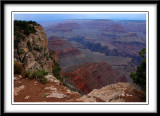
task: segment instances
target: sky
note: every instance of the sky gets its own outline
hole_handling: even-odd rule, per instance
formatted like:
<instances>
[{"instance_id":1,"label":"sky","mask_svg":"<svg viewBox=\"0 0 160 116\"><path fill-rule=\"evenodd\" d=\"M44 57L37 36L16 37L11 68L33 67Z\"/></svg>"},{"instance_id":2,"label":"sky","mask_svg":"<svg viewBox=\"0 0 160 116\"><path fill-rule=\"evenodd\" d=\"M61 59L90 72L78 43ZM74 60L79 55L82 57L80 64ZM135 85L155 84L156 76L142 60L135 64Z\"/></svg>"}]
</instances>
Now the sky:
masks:
<instances>
[{"instance_id":1,"label":"sky","mask_svg":"<svg viewBox=\"0 0 160 116\"><path fill-rule=\"evenodd\" d=\"M115 14L116 13L112 14L101 14L103 13L99 14L94 13L86 14L66 14L68 13L62 14L62 13L60 14L14 14L14 20L26 20L26 21L30 20L38 22L57 21L61 21L69 19L102 19L119 20L146 20L146 14L134 14L136 13L132 14L127 13L129 14L124 13L126 14L121 13Z\"/></svg>"}]
</instances>

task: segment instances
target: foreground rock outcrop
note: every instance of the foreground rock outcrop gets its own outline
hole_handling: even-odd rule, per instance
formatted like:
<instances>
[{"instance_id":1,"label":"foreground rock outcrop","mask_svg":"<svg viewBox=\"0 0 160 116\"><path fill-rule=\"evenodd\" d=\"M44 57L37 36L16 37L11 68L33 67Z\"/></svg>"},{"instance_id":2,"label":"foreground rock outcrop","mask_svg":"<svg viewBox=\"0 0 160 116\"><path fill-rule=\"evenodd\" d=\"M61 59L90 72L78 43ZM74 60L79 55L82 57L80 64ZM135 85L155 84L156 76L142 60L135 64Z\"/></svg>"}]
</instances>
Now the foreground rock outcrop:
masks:
<instances>
[{"instance_id":1,"label":"foreground rock outcrop","mask_svg":"<svg viewBox=\"0 0 160 116\"><path fill-rule=\"evenodd\" d=\"M143 92L137 88L133 85L132 85L129 83L115 83L117 84L113 84L100 88L102 89L95 89L88 94L81 97L82 98L75 99L77 100L88 101L92 101L96 102L95 98L102 100L100 101L109 102L144 102L143 98L144 96L143 97Z\"/></svg>"},{"instance_id":2,"label":"foreground rock outcrop","mask_svg":"<svg viewBox=\"0 0 160 116\"><path fill-rule=\"evenodd\" d=\"M29 21L31 22L21 21L16 21L13 23L15 23L14 42L14 60L23 64L23 68L24 67L26 71L37 70L44 70L51 73L54 65L54 61L58 60L55 57L56 52L49 52L48 45L48 40L44 30L42 26L41 26L35 22Z\"/></svg>"},{"instance_id":3,"label":"foreground rock outcrop","mask_svg":"<svg viewBox=\"0 0 160 116\"><path fill-rule=\"evenodd\" d=\"M37 79L20 78L19 79L20 75L15 75L14 88L14 102L144 102L143 99L143 95L142 91L137 88L129 83L119 83L113 84L103 87L99 89L95 89L88 94L86 95L81 96L78 92L72 91L66 87L58 80L53 76L49 75L45 76L48 80L49 81L45 84L40 83Z\"/></svg>"}]
</instances>

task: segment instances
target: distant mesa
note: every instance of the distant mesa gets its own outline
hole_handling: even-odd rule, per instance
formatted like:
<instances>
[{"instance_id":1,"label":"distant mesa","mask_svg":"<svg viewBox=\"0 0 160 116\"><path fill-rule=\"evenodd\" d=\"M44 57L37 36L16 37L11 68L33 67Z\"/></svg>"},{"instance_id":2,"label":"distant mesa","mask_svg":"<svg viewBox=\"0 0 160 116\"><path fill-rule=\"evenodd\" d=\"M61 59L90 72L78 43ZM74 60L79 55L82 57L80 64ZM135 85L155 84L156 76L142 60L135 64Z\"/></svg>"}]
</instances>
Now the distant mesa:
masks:
<instances>
[{"instance_id":1,"label":"distant mesa","mask_svg":"<svg viewBox=\"0 0 160 116\"><path fill-rule=\"evenodd\" d=\"M117 23L116 23L112 25L111 24L110 28L105 29L110 32L119 32L123 33L127 32L122 25L121 25Z\"/></svg>"},{"instance_id":2,"label":"distant mesa","mask_svg":"<svg viewBox=\"0 0 160 116\"><path fill-rule=\"evenodd\" d=\"M138 38L138 36L136 32L130 32L128 33L123 37L130 38L128 37L133 38Z\"/></svg>"},{"instance_id":3,"label":"distant mesa","mask_svg":"<svg viewBox=\"0 0 160 116\"><path fill-rule=\"evenodd\" d=\"M81 52L76 48L71 45L73 44L71 44L66 40L63 38L56 37L52 36L53 37L50 37L48 41L48 45L50 50L54 50L57 51L58 55L60 58L68 56L77 55L81 54Z\"/></svg>"},{"instance_id":4,"label":"distant mesa","mask_svg":"<svg viewBox=\"0 0 160 116\"><path fill-rule=\"evenodd\" d=\"M82 27L77 23L75 22L69 22L67 23L61 23L52 28L50 26L50 30L55 31L61 31L65 32L72 31L74 29L78 29Z\"/></svg>"}]
</instances>

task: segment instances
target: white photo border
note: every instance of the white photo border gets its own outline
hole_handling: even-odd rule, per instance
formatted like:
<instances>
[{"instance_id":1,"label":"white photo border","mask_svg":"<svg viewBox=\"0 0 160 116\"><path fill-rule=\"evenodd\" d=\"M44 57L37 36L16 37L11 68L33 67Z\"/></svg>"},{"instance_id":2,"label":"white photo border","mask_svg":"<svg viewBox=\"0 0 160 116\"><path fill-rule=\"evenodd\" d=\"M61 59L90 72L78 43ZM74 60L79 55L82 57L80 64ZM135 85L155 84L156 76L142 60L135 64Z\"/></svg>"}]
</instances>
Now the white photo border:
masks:
<instances>
[{"instance_id":1,"label":"white photo border","mask_svg":"<svg viewBox=\"0 0 160 116\"><path fill-rule=\"evenodd\" d=\"M136 110L139 112L143 111L148 112L150 108L151 112L156 111L156 104L157 98L156 92L157 88L156 81L156 74L157 74L155 69L156 63L156 55L157 51L156 42L156 34L157 36L156 27L157 22L156 11L156 6L154 5L144 4L144 7L140 6L136 4L128 4L128 6L124 5L114 4L96 4L98 5L92 4L85 4L87 5L75 4L68 5L62 4L47 4L43 5L41 4L35 5L21 4L15 5L9 4L5 6L5 27L4 33L5 32L4 38L5 42L4 46L7 51L5 55L5 74L6 76L4 80L5 81L4 85L5 111L8 112L27 112L30 110L31 112L82 112L80 111L89 112L133 112ZM145 103L106 103L99 103L80 103L76 104L70 103L65 104L63 103L46 103L22 103L13 103L13 93L12 95L13 89L13 78L10 78L10 76L13 77L13 44L12 40L13 40L13 14L11 13L20 12L30 12L34 11L37 12L41 11L42 7L44 8L44 11L63 12L63 11L68 12L68 11L81 12L95 12L99 11L100 12L104 11L107 12L112 12L110 11L117 12L118 10L121 12L144 12L142 13L147 12L146 18L147 16L148 18L146 21L146 30L148 27L146 38L149 40L146 43L148 58L147 56L149 62L147 66L149 70L148 76L153 78L148 78L147 83L148 81L149 86L148 93L149 96L147 100L147 104ZM155 38L155 40L152 40L147 38ZM50 109L44 109L44 107L48 107ZM125 110L129 108L130 107L132 108L127 111ZM51 111L54 106L55 110ZM32 108L36 106L37 108L35 109ZM59 108L63 106L63 107L65 109ZM90 107L89 110L88 109L87 111L88 107ZM114 110L115 108L116 106L116 111ZM108 108L110 110L105 110ZM149 60L150 59L155 59L153 60ZM151 28L153 29L149 29L149 27ZM12 38L12 39L8 39L8 38ZM149 68L149 66L151 67L153 68ZM82 9L83 6L83 11ZM149 93L150 90L150 95ZM148 101L153 101L151 102Z\"/></svg>"}]
</instances>

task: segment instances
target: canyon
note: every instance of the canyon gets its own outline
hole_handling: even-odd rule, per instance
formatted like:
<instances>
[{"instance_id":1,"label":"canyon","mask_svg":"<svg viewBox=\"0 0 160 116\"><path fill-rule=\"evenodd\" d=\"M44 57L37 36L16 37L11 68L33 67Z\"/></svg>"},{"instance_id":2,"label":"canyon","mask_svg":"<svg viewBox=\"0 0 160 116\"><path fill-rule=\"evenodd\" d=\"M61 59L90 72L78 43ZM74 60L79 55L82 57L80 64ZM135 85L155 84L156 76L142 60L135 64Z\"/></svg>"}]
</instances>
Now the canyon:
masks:
<instances>
[{"instance_id":1,"label":"canyon","mask_svg":"<svg viewBox=\"0 0 160 116\"><path fill-rule=\"evenodd\" d=\"M145 29L146 31L145 21L127 20L114 21L105 19L101 20L82 20L84 19L78 20L68 20L45 27L46 33L50 42L49 47L52 50L57 50L59 55L59 63L64 73L65 72L72 72L86 63L98 63L103 61L111 65L113 69L120 73L120 75L125 75L127 79L127 82L132 82L129 75L130 73L135 71L137 65L140 65L142 59L139 55L139 51L146 46L146 35ZM63 31L64 28L69 29L68 31ZM61 41L61 45L55 42ZM59 25L62 28L58 29Z\"/></svg>"},{"instance_id":2,"label":"canyon","mask_svg":"<svg viewBox=\"0 0 160 116\"><path fill-rule=\"evenodd\" d=\"M138 87L134 85L132 80L130 77L130 72L134 72L140 63L142 58L138 55L140 50L145 47L145 29L144 22L137 21L126 21L128 23L124 23L125 21L100 20L99 20L70 20L58 23L52 25L48 25L44 27L34 22L29 22L27 23L36 30L25 35L23 28L17 27L18 28L14 36L15 45L14 52L14 62L23 67L26 73L32 73L27 75L29 77L24 76L24 74L14 74L14 92L15 102L85 102L139 102L143 102L143 93ZM34 70L41 71L45 76L41 78L42 74L36 75L30 79L30 75L34 76ZM133 26L134 23L136 26L133 30L129 30L130 26ZM142 25L141 30L137 32L135 29ZM28 88L31 84L36 88ZM104 94L105 98L101 95Z\"/></svg>"}]
</instances>

